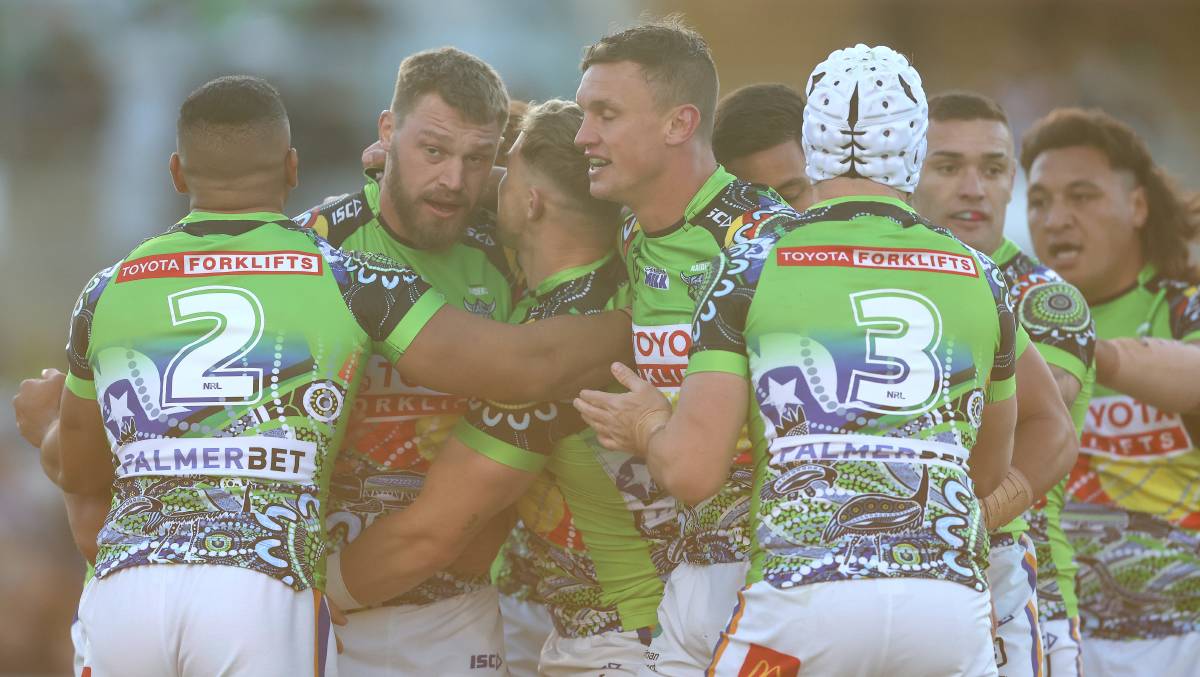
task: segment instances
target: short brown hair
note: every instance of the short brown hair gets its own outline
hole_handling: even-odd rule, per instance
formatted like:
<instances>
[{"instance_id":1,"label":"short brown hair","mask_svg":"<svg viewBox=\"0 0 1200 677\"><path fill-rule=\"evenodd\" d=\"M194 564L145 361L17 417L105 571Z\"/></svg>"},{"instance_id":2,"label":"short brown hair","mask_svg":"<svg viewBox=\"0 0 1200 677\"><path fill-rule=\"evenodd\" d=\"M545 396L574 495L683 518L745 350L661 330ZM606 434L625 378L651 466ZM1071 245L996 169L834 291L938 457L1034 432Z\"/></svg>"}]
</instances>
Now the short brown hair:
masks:
<instances>
[{"instance_id":1,"label":"short brown hair","mask_svg":"<svg viewBox=\"0 0 1200 677\"><path fill-rule=\"evenodd\" d=\"M782 83L761 83L743 87L722 98L716 110L713 144L714 153L718 162L725 163L773 147L790 140L799 141L802 134L805 99L798 91Z\"/></svg>"},{"instance_id":2,"label":"short brown hair","mask_svg":"<svg viewBox=\"0 0 1200 677\"><path fill-rule=\"evenodd\" d=\"M444 47L415 53L404 59L399 67L390 109L401 118L410 111L420 97L429 93L436 93L450 106L459 111L470 121L477 124L498 123L502 129L507 121L509 101L507 92L499 76L493 68L479 58L452 47Z\"/></svg>"},{"instance_id":3,"label":"short brown hair","mask_svg":"<svg viewBox=\"0 0 1200 677\"><path fill-rule=\"evenodd\" d=\"M699 33L684 24L678 15L671 15L660 20L643 24L603 37L596 43L587 47L581 66L582 72L596 64L630 61L639 65L648 83L654 85L655 95L660 104L671 106L686 104L694 105L701 113L700 131L706 139L712 136L719 84L715 65L707 43Z\"/></svg>"},{"instance_id":4,"label":"short brown hair","mask_svg":"<svg viewBox=\"0 0 1200 677\"><path fill-rule=\"evenodd\" d=\"M524 136L519 151L520 158L550 180L586 212L601 222L616 226L619 222L620 204L591 197L588 174L588 161L581 148L575 145L574 140L583 122L583 111L576 103L558 99L552 99L530 107L523 116L520 131Z\"/></svg>"},{"instance_id":5,"label":"short brown hair","mask_svg":"<svg viewBox=\"0 0 1200 677\"><path fill-rule=\"evenodd\" d=\"M1196 224L1190 222L1183 196L1178 193L1166 172L1155 164L1145 143L1129 126L1098 109L1061 108L1053 111L1036 122L1023 138L1020 161L1027 175L1038 156L1047 151L1070 147L1083 146L1095 148L1104 154L1113 168L1130 171L1146 194L1148 213L1146 226L1138 233L1145 256L1165 277L1184 280L1194 280L1194 272L1189 268L1187 243L1196 235Z\"/></svg>"},{"instance_id":6,"label":"short brown hair","mask_svg":"<svg viewBox=\"0 0 1200 677\"><path fill-rule=\"evenodd\" d=\"M1001 122L1009 128L1009 122L1006 113L996 101L982 94L965 90L953 90L928 98L929 120L944 121L954 121L991 120Z\"/></svg>"}]
</instances>

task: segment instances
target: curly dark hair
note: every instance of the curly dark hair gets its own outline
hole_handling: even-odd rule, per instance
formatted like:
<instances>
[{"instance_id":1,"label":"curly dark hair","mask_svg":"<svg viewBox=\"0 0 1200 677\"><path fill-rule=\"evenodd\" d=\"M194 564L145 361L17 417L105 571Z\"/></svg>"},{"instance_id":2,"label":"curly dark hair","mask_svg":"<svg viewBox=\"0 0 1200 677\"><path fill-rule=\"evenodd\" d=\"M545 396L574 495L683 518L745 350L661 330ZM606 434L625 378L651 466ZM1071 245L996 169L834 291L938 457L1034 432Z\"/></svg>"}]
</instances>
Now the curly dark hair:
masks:
<instances>
[{"instance_id":1,"label":"curly dark hair","mask_svg":"<svg viewBox=\"0 0 1200 677\"><path fill-rule=\"evenodd\" d=\"M1145 192L1148 209L1147 223L1139 235L1144 254L1164 277L1193 282L1197 280L1196 271L1190 267L1188 259L1188 243L1197 235L1197 224L1189 216L1185 196L1179 192L1166 172L1154 162L1144 141L1125 123L1098 109L1061 108L1053 111L1036 122L1022 140L1020 162L1027 175L1038 156L1049 150L1078 146L1091 147L1103 152L1113 168L1130 171Z\"/></svg>"}]
</instances>

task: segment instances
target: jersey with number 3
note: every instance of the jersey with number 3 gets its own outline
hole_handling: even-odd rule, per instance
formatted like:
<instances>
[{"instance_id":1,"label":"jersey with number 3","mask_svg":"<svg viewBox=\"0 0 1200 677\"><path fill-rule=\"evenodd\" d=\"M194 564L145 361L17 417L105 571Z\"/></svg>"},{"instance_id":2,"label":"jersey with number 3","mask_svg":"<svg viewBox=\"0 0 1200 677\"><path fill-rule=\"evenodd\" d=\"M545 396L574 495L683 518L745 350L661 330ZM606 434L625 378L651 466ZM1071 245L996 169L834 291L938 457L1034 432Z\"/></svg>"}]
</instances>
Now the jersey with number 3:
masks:
<instances>
[{"instance_id":1,"label":"jersey with number 3","mask_svg":"<svg viewBox=\"0 0 1200 677\"><path fill-rule=\"evenodd\" d=\"M1015 363L1019 336L1002 275L991 261L926 222L898 199L854 197L824 202L784 225L760 230L758 237L736 245L719 258L697 311L689 373L728 372L748 378L752 396L750 431L755 447L754 544L750 582L765 580L777 588L850 579L912 577L952 581L984 591L987 541L967 467L986 403L1010 397L1015 393Z\"/></svg>"},{"instance_id":2,"label":"jersey with number 3","mask_svg":"<svg viewBox=\"0 0 1200 677\"><path fill-rule=\"evenodd\" d=\"M67 385L76 396L96 399L112 450L115 473L111 510L100 533L96 576L101 579L127 567L156 564L210 564L235 566L267 574L298 590L324 587L324 517L332 461L341 441L366 359L374 349L396 361L444 300L414 272L383 258L340 252L314 233L275 213L222 214L196 211L165 233L145 241L122 261L96 275L83 291L72 318Z\"/></svg>"}]
</instances>

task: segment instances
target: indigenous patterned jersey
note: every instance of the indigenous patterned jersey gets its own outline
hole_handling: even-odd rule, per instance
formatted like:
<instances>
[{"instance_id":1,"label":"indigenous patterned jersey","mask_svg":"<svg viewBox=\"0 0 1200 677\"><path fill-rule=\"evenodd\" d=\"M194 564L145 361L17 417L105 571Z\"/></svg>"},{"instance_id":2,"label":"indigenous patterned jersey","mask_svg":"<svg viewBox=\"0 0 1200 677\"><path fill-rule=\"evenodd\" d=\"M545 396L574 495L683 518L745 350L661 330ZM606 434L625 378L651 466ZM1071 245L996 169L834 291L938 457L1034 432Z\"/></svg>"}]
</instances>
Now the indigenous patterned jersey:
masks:
<instances>
[{"instance_id":1,"label":"indigenous patterned jersey","mask_svg":"<svg viewBox=\"0 0 1200 677\"><path fill-rule=\"evenodd\" d=\"M1015 363L1023 333L1015 323L1002 274L989 259L927 223L899 199L855 197L827 201L728 250L717 262L697 311L688 374L719 370L748 378L752 396L750 426L755 452L754 550L749 583L765 580L777 588L850 579L910 577L948 580L986 591L987 537L966 465L987 403L1013 396Z\"/></svg>"},{"instance_id":2,"label":"indigenous patterned jersey","mask_svg":"<svg viewBox=\"0 0 1200 677\"><path fill-rule=\"evenodd\" d=\"M651 235L643 231L635 217L628 218L622 233L621 248L634 289L633 318L634 351L639 374L675 402L686 371L691 343L691 322L700 288L715 256L725 247L753 236L764 223L796 215L793 209L772 189L738 180L720 166L689 202L682 219L668 230ZM681 536L668 553L672 563L683 561L699 564L741 561L748 557L750 542L748 518L752 477L748 440L743 433L739 442L740 455L724 487L711 499L693 507L679 504Z\"/></svg>"},{"instance_id":3,"label":"indigenous patterned jersey","mask_svg":"<svg viewBox=\"0 0 1200 677\"><path fill-rule=\"evenodd\" d=\"M444 301L415 272L379 257L343 253L281 215L269 213L218 214L195 211L164 234L145 240L124 260L94 276L82 293L72 318L67 386L78 396L97 400L113 451L115 474L113 505L100 534L95 576L102 578L124 568L148 564L223 564L263 572L297 589L323 588L325 541L323 528L332 462L342 440L366 358L372 349L394 362Z\"/></svg>"},{"instance_id":4,"label":"indigenous patterned jersey","mask_svg":"<svg viewBox=\"0 0 1200 677\"><path fill-rule=\"evenodd\" d=\"M665 578L671 568L666 552L676 536L674 502L657 490L644 463L628 454L604 449L568 402L551 402L517 406L475 402L455 432L459 440L485 455L512 468L539 473L531 488L517 503L518 513L529 531L528 544L537 573L536 598L546 604L559 633L566 637L582 637L610 631L626 631L654 625ZM528 322L566 313L594 313L626 305L631 297L624 269L613 255L592 264L562 271L544 280L535 291L518 304L513 321Z\"/></svg>"},{"instance_id":5,"label":"indigenous patterned jersey","mask_svg":"<svg viewBox=\"0 0 1200 677\"><path fill-rule=\"evenodd\" d=\"M1200 631L1200 450L1196 448L1195 432L1180 415L1163 411L1132 397L1098 386L1088 410L1078 461L1069 478L1062 521L1079 563L1078 594L1084 631L1091 636L1121 640L1158 637ZM1135 287L1117 298L1092 306L1099 339L1142 336L1191 342L1200 340L1200 291L1195 286L1161 277L1151 265L1140 271Z\"/></svg>"},{"instance_id":6,"label":"indigenous patterned jersey","mask_svg":"<svg viewBox=\"0 0 1200 677\"><path fill-rule=\"evenodd\" d=\"M404 381L383 354L369 357L353 424L334 472L328 527L335 548L352 540L378 516L409 506L421 489L429 463L466 408L466 397L441 393ZM371 177L362 191L332 199L296 218L342 249L381 254L412 268L446 297L447 302L474 313L504 321L512 308L511 273L490 221L481 220L468 227L461 241L442 251L419 250L396 235L380 214L380 184ZM443 571L387 604L425 604L487 586L487 575L469 577Z\"/></svg>"},{"instance_id":7,"label":"indigenous patterned jersey","mask_svg":"<svg viewBox=\"0 0 1200 677\"><path fill-rule=\"evenodd\" d=\"M1081 433L1094 384L1094 363L1095 331L1089 308L1081 293L1057 274L1022 252L1010 241L1006 240L991 256L1004 274L1018 321L1029 335L1032 343L1047 363L1063 370L1078 380L1081 388L1070 408L1077 433ZM1029 525L1021 517L997 531L1016 534L1029 526L1036 547L1038 566L1037 572L1039 616L1051 620L1078 616L1075 592L1075 576L1077 569L1069 543L1062 529L1060 516L1066 482L1064 478L1031 512Z\"/></svg>"}]
</instances>

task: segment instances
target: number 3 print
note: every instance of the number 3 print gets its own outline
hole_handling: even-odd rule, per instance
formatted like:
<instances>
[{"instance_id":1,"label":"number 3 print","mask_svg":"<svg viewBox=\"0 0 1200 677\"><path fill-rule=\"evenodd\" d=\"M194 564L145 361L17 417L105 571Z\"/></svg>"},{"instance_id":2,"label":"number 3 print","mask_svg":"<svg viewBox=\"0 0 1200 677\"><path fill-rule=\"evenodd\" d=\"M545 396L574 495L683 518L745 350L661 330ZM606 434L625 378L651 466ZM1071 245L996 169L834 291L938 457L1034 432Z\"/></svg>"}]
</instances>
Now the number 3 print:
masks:
<instances>
[{"instance_id":1,"label":"number 3 print","mask_svg":"<svg viewBox=\"0 0 1200 677\"><path fill-rule=\"evenodd\" d=\"M883 414L909 414L922 413L936 401L942 379L942 369L935 352L941 341L942 321L937 306L924 295L899 289L879 289L850 294L856 324L866 330L866 364L873 369L855 369L851 375L847 405Z\"/></svg>"}]
</instances>

